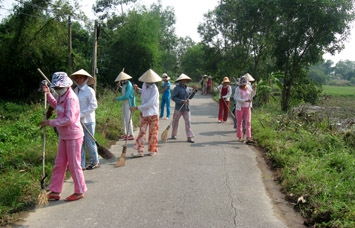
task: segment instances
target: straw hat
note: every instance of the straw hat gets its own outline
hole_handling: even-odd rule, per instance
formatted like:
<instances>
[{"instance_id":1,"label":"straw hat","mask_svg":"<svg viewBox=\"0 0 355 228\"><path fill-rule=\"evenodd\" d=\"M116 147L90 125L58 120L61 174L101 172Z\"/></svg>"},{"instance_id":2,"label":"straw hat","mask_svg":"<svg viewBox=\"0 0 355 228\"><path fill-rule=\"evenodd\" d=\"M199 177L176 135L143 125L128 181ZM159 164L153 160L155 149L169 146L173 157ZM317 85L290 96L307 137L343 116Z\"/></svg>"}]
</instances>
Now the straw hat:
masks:
<instances>
[{"instance_id":1,"label":"straw hat","mask_svg":"<svg viewBox=\"0 0 355 228\"><path fill-rule=\"evenodd\" d=\"M70 77L72 80L76 77L74 76L84 76L88 77L87 85L91 85L95 83L95 79L86 71L83 69L79 69L81 70L77 71L70 75Z\"/></svg>"},{"instance_id":2,"label":"straw hat","mask_svg":"<svg viewBox=\"0 0 355 228\"><path fill-rule=\"evenodd\" d=\"M123 71L121 72L120 73L116 78L115 81L116 82L124 80L128 80L132 78L131 76L127 74Z\"/></svg>"},{"instance_id":3,"label":"straw hat","mask_svg":"<svg viewBox=\"0 0 355 228\"><path fill-rule=\"evenodd\" d=\"M192 79L186 75L182 73L176 80L176 82L182 80L190 80L191 82Z\"/></svg>"},{"instance_id":4,"label":"straw hat","mask_svg":"<svg viewBox=\"0 0 355 228\"><path fill-rule=\"evenodd\" d=\"M248 73L244 74L246 75L242 75L246 77L248 81L255 81L255 79Z\"/></svg>"},{"instance_id":5,"label":"straw hat","mask_svg":"<svg viewBox=\"0 0 355 228\"><path fill-rule=\"evenodd\" d=\"M157 82L162 81L162 78L156 73L151 69L150 69L144 73L139 79L139 81L149 83L153 83Z\"/></svg>"},{"instance_id":6,"label":"straw hat","mask_svg":"<svg viewBox=\"0 0 355 228\"><path fill-rule=\"evenodd\" d=\"M230 81L228 77L224 77L222 83L230 83Z\"/></svg>"},{"instance_id":7,"label":"straw hat","mask_svg":"<svg viewBox=\"0 0 355 228\"><path fill-rule=\"evenodd\" d=\"M52 76L51 88L58 87L64 88L66 87L70 87L73 83L73 81L68 77L67 73L63 72L55 72Z\"/></svg>"}]
</instances>

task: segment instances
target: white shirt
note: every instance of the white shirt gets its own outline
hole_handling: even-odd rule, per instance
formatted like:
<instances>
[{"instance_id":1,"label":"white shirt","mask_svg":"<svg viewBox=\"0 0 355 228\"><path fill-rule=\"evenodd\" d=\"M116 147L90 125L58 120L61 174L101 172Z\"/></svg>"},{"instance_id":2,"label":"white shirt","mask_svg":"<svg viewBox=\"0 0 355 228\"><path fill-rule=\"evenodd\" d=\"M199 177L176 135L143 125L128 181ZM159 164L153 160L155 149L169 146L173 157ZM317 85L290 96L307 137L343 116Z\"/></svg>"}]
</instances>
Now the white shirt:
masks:
<instances>
[{"instance_id":1,"label":"white shirt","mask_svg":"<svg viewBox=\"0 0 355 228\"><path fill-rule=\"evenodd\" d=\"M94 89L90 87L86 84L85 84L80 87L78 85L74 90L75 94L78 96L80 105L80 117L82 122L84 123L88 123L95 122L95 111L97 107L98 107Z\"/></svg>"},{"instance_id":2,"label":"white shirt","mask_svg":"<svg viewBox=\"0 0 355 228\"><path fill-rule=\"evenodd\" d=\"M157 86L154 84L148 85L148 84L144 82L142 86L141 93L141 100L142 104L137 108L142 112L142 116L145 117L150 116L159 115L159 92Z\"/></svg>"}]
</instances>

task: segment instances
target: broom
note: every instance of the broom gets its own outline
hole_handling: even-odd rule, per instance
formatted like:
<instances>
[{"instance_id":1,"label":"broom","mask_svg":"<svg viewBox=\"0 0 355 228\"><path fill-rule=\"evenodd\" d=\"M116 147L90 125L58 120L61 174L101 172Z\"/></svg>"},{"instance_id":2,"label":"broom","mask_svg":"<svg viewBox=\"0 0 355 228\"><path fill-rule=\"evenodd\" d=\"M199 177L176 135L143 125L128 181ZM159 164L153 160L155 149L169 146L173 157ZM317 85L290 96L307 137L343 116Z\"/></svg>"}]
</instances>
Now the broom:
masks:
<instances>
[{"instance_id":1,"label":"broom","mask_svg":"<svg viewBox=\"0 0 355 228\"><path fill-rule=\"evenodd\" d=\"M46 137L46 128L44 125L43 130L43 134L42 153L42 177L40 182L41 184L41 189L42 189L38 197L38 207L40 208L46 205L48 205L48 199L45 187L45 179L47 176L45 173L45 155ZM47 110L46 106L47 100L47 95L48 94L44 93L44 118L42 119L46 120L47 118L46 119L47 113L46 115Z\"/></svg>"},{"instance_id":2,"label":"broom","mask_svg":"<svg viewBox=\"0 0 355 228\"><path fill-rule=\"evenodd\" d=\"M81 123L83 127L86 131L92 138L95 142L97 146L99 155L103 158L106 159L110 159L114 157L114 154L107 149L100 145L94 137L87 128L84 123L81 122Z\"/></svg>"},{"instance_id":3,"label":"broom","mask_svg":"<svg viewBox=\"0 0 355 228\"><path fill-rule=\"evenodd\" d=\"M126 155L127 147L128 135L128 131L129 127L128 127L130 123L132 115L132 112L130 112L129 122L127 123L126 130L126 134L125 145L124 143L122 151L119 161L113 166L116 167L116 168L119 167L125 166Z\"/></svg>"}]
</instances>

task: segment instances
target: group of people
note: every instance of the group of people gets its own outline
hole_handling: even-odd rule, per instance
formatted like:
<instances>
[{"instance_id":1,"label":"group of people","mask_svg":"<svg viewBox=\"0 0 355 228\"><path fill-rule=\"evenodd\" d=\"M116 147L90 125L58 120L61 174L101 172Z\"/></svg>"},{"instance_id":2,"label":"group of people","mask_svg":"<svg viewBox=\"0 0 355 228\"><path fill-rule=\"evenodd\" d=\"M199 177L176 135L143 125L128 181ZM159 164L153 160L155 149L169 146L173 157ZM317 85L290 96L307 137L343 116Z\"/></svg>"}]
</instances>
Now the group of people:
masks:
<instances>
[{"instance_id":1,"label":"group of people","mask_svg":"<svg viewBox=\"0 0 355 228\"><path fill-rule=\"evenodd\" d=\"M233 91L230 85L230 81L228 77L224 77L222 82L217 88L219 95L219 103L218 122L221 123L226 122L230 111L235 119L236 127L236 135L239 141L243 141L243 126L245 126L245 138L246 143L252 143L253 141L251 134L251 118L252 100L256 93L256 81L253 85L250 83L256 80L248 73L239 78ZM235 103L234 112L230 110L230 99L233 93L234 94L233 98Z\"/></svg>"},{"instance_id":2,"label":"group of people","mask_svg":"<svg viewBox=\"0 0 355 228\"><path fill-rule=\"evenodd\" d=\"M200 81L199 83L201 84L201 95L207 95L211 94L212 86L213 85L212 78L211 76L204 75Z\"/></svg>"},{"instance_id":3,"label":"group of people","mask_svg":"<svg viewBox=\"0 0 355 228\"><path fill-rule=\"evenodd\" d=\"M56 119L44 119L40 124L42 127L49 126L56 128L59 136L58 149L47 196L49 200L60 200L66 170L68 169L74 181L74 193L64 200L69 201L75 201L83 198L87 189L83 173L84 170L91 170L99 167L98 149L94 138L95 130L95 111L98 107L95 92L90 86L95 83L95 78L82 69L69 76L64 72L57 72L52 75L50 86L43 82L42 91L46 94L49 105L56 111ZM114 99L122 102L122 117L124 133L121 138L127 140L134 140L132 118L132 112L140 110L139 133L134 144L134 149L138 151L132 154L133 157L143 157L147 131L148 129L148 150L150 157L158 154L158 141L159 119L163 119L166 107L166 119L170 119L170 99L175 102L172 124L171 140L177 140L178 125L181 115L185 122L185 130L187 138L187 142L194 143L194 134L191 128L191 118L189 102L198 91L198 86L188 87L187 83L193 80L183 73L176 80L176 84L172 92L170 92L170 77L165 73L161 77L150 69L138 79L143 83L140 89L137 84L133 85L130 81L132 77L122 71L115 80L123 95ZM246 141L251 140L251 115L252 99L256 92L249 82L252 77L248 73L240 78L238 85L234 92L237 126L236 136L240 142L242 138L242 121L246 122ZM228 77L224 77L223 81L217 88L220 94L219 104L218 123L227 121L230 104L230 98L233 92ZM161 90L162 100L159 107L159 90L155 83L163 81ZM136 106L135 92L141 95L141 105ZM90 163L86 166L86 149L90 157ZM56 98L51 92L51 88L56 92ZM71 88L74 82L75 87Z\"/></svg>"},{"instance_id":4,"label":"group of people","mask_svg":"<svg viewBox=\"0 0 355 228\"><path fill-rule=\"evenodd\" d=\"M58 148L48 192L47 197L50 200L60 200L66 171L68 168L74 183L74 193L64 199L67 201L75 201L83 198L87 188L83 172L85 170L91 170L99 167L98 149L94 138L96 121L95 120L95 111L98 107L95 92L90 86L95 83L95 79L87 72L82 69L69 76L64 72L55 72L52 77L49 87L46 83L42 83L42 89L52 109L56 110L56 119L45 119L39 123L43 127L50 126L56 128L59 136ZM175 81L179 82L170 96L170 79L167 74L163 74L162 78L150 69L139 78L139 81L143 82L142 88L132 84L130 80L132 77L122 71L115 81L123 95L114 99L117 101L122 101L122 118L124 129L124 133L121 137L127 140L134 140L132 119L131 116L133 111L140 110L140 115L139 134L136 139L134 147L138 152L131 154L136 157L140 157L144 156L144 146L146 138L146 132L149 126L148 145L148 151L151 156L155 156L158 151L158 140L159 118L163 117L165 105L167 109L167 114L166 118L170 118L170 98L176 102L174 114L172 139L176 139L179 119L182 115L184 119L187 137L187 141L193 143L194 134L191 130L190 125L189 101L197 91L197 86L191 90L187 90L186 83L192 79L183 74ZM155 83L164 80L161 92L163 93L161 105L161 111L159 114L159 91ZM136 106L134 91L141 94L141 105ZM86 166L86 149L90 157L90 163ZM51 88L55 91L56 97L51 92ZM74 88L71 87L75 84Z\"/></svg>"}]
</instances>

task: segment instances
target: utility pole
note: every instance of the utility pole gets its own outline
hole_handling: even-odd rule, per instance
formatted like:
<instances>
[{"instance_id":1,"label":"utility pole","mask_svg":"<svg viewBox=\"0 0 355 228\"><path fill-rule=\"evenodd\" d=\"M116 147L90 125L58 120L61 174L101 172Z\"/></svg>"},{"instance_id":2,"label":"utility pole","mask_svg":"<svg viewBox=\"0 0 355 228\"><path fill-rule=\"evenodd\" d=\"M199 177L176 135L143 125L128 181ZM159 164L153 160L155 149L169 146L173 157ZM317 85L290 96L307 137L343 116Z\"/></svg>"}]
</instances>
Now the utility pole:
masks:
<instances>
[{"instance_id":1,"label":"utility pole","mask_svg":"<svg viewBox=\"0 0 355 228\"><path fill-rule=\"evenodd\" d=\"M97 20L95 20L94 33L94 37L93 42L94 40L93 47L92 65L92 76L94 77L95 81L93 88L96 92L97 82L97 50L98 34L99 34L98 29L98 24Z\"/></svg>"},{"instance_id":2,"label":"utility pole","mask_svg":"<svg viewBox=\"0 0 355 228\"><path fill-rule=\"evenodd\" d=\"M68 61L69 69L71 70L71 74L74 70L73 62L72 45L72 27L71 16L69 16L68 21Z\"/></svg>"}]
</instances>

